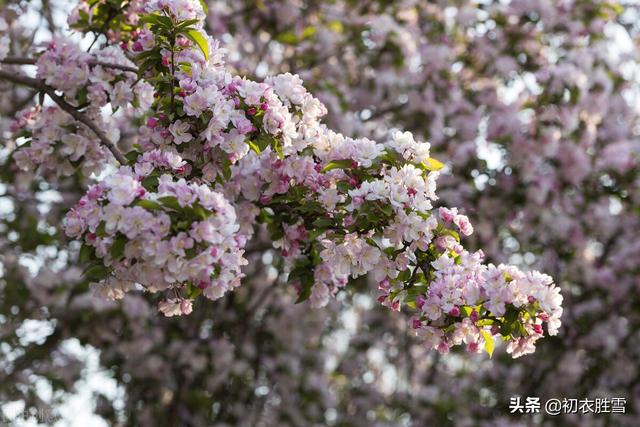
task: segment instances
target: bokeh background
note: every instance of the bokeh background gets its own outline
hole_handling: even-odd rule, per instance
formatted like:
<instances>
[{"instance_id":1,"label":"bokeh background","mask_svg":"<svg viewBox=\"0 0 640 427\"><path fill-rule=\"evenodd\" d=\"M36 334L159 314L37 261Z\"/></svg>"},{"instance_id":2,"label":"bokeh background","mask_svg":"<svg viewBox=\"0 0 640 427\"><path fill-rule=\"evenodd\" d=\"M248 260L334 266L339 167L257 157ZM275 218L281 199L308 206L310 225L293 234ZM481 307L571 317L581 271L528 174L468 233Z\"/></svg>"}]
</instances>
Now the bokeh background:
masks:
<instances>
[{"instance_id":1,"label":"bokeh background","mask_svg":"<svg viewBox=\"0 0 640 427\"><path fill-rule=\"evenodd\" d=\"M11 116L32 104L35 94L0 81L0 425L257 426L635 426L640 425L640 96L638 61L640 50L638 3L588 0L421 1L417 0L245 1L209 1L208 30L227 46L229 66L237 73L258 79L281 72L297 73L330 110L326 123L347 135L376 138L392 128L409 130L432 145L432 154L448 165L438 193L445 204L461 206L476 227L468 246L483 249L490 263L508 262L550 273L563 290L565 311L560 336L540 340L536 354L513 360L499 348L493 356L428 352L410 333L405 317L375 305L375 287L361 279L321 311L294 304L296 296L277 269L279 262L267 239L257 239L250 248L246 284L217 302L205 302L189 316L174 319L157 315L153 297L134 295L116 303L93 297L77 263L78 246L66 240L60 226L63 214L83 193L79 176L46 182L29 172L18 171L12 163ZM70 35L65 22L73 3L60 0L0 1L12 56L20 56L29 48L56 35ZM509 414L509 399L514 396L549 398L626 398L626 414L569 414L557 416ZM122 122L122 142L135 138L136 129Z\"/></svg>"}]
</instances>

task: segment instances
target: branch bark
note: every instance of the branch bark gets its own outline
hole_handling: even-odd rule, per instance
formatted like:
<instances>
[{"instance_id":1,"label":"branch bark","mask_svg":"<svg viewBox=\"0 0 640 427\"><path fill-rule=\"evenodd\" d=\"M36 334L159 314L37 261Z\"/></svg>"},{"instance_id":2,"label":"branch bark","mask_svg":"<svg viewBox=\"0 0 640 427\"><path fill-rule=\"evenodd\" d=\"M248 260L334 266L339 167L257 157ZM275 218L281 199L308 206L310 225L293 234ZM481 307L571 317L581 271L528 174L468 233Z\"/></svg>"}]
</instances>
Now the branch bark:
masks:
<instances>
[{"instance_id":1,"label":"branch bark","mask_svg":"<svg viewBox=\"0 0 640 427\"><path fill-rule=\"evenodd\" d=\"M54 89L46 85L40 80L12 72L0 70L0 79L30 87L46 94L63 110L69 114L77 121L87 126L112 153L119 163L124 165L128 162L123 155L117 148L115 144L107 136L101 128L94 122L81 112L76 110L73 106L66 102L63 97L57 95Z\"/></svg>"},{"instance_id":2,"label":"branch bark","mask_svg":"<svg viewBox=\"0 0 640 427\"><path fill-rule=\"evenodd\" d=\"M131 72L137 74L139 70L135 67L125 65L117 64L110 63L93 59L89 61L89 65L94 66L101 66L107 68L115 69L123 71ZM0 62L9 65L34 65L38 59L33 58L21 57L7 57Z\"/></svg>"}]
</instances>

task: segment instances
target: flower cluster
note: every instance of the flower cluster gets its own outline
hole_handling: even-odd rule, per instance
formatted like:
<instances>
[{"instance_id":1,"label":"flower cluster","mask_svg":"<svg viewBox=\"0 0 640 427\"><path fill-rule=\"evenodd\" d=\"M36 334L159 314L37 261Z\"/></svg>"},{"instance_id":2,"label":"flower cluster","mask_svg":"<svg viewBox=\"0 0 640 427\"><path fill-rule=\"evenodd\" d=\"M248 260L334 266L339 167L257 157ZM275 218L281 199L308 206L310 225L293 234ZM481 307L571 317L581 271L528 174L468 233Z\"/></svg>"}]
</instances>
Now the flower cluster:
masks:
<instances>
[{"instance_id":1,"label":"flower cluster","mask_svg":"<svg viewBox=\"0 0 640 427\"><path fill-rule=\"evenodd\" d=\"M67 103L67 110L59 106L33 107L19 113L11 128L27 140L14 156L19 167L24 170L39 169L41 174L70 175L79 167L86 176L100 173L104 168L109 151L89 127L76 121L69 113L68 109L76 109L101 128L108 139L115 144L120 138L120 129L113 124L118 118L104 116L100 109L108 104L115 111L122 108L128 116L135 117L146 113L153 103L153 87L146 81L136 82L136 73L122 68L134 66L119 47L109 46L92 54L86 53L69 40L57 39L49 43L36 62L37 69L36 76L46 84L63 93L63 102Z\"/></svg>"},{"instance_id":2,"label":"flower cluster","mask_svg":"<svg viewBox=\"0 0 640 427\"><path fill-rule=\"evenodd\" d=\"M72 175L79 166L86 175L93 173L100 173L104 168L108 151L87 127L78 123L68 114L56 106L48 107L31 107L19 113L12 125L12 129L19 132L28 139L13 156L18 167L24 171L35 170L45 176L49 174L60 176ZM119 133L116 127L109 134L112 138L117 139Z\"/></svg>"},{"instance_id":3,"label":"flower cluster","mask_svg":"<svg viewBox=\"0 0 640 427\"><path fill-rule=\"evenodd\" d=\"M196 2L158 1L140 9L139 29L119 49L126 49L155 93L134 149L127 156L131 162L93 187L67 217L66 228L70 237L83 238L97 269L99 291L117 299L136 283L149 291L174 291L174 295L162 301L159 308L165 315L188 314L192 309L191 301L201 294L214 299L240 284L243 246L256 222L265 224L284 260L284 268L301 301L309 299L315 308L328 304L329 298L353 279L371 272L383 292L378 301L394 310L416 310L415 328L439 338L438 349L465 341L474 352L481 340L450 333L464 326L471 333L488 334L484 348L491 354L490 336L501 333L515 356L528 352L541 333L541 322L550 322L549 333L555 333L561 311L556 297L551 305L535 305L543 292L539 288L552 289L550 279L523 275L509 266L502 282L490 275L493 267L482 264L480 254L467 254L453 225L465 236L474 232L470 222L454 208L434 211L436 180L443 165L430 157L429 144L416 141L409 132L392 131L384 144L365 138L350 138L334 132L319 121L328 110L303 87L301 78L290 73L268 78L261 83L230 75L221 61L225 51L202 31L202 11ZM67 57L79 76L95 61L55 45L42 61L50 64ZM115 108L133 101L129 90L120 95L116 87L129 81L106 77L108 100ZM48 83L60 88L68 83L54 73ZM242 232L232 204L242 210ZM456 310L471 310L468 317L455 316ZM491 323L491 334L483 328Z\"/></svg>"},{"instance_id":4,"label":"flower cluster","mask_svg":"<svg viewBox=\"0 0 640 427\"><path fill-rule=\"evenodd\" d=\"M125 108L130 105L134 105L140 111L145 112L150 108L153 101L153 89L147 82L139 82L134 85L137 75L133 72L118 67L133 67L133 63L128 59L122 50L114 46L110 46L91 54L84 52L76 45L67 40L57 39L48 44L36 63L37 69L37 77L43 79L46 84L58 90L63 91L65 96L74 106L96 108L102 107L109 102L114 109Z\"/></svg>"},{"instance_id":5,"label":"flower cluster","mask_svg":"<svg viewBox=\"0 0 640 427\"><path fill-rule=\"evenodd\" d=\"M89 80L89 63L93 56L87 53L82 50L75 44L63 39L52 40L48 45L47 48L39 58L37 62L37 77L43 79L46 84L71 96L75 95L75 90L86 86Z\"/></svg>"},{"instance_id":6,"label":"flower cluster","mask_svg":"<svg viewBox=\"0 0 640 427\"><path fill-rule=\"evenodd\" d=\"M494 336L507 337L514 334L518 337L509 341L506 351L516 357L533 352L535 342L543 336L543 325L547 324L548 335L556 335L560 324L562 297L557 287L553 285L551 277L537 272L524 273L515 267L503 265L482 265L483 252L469 253L454 243L447 252L431 263L435 270L434 277L425 294L418 297L416 303L419 313L412 321L411 326L428 339L428 345L446 353L452 345L466 344L469 352L479 352L483 347L492 352ZM449 253L458 254L453 258Z\"/></svg>"},{"instance_id":7,"label":"flower cluster","mask_svg":"<svg viewBox=\"0 0 640 427\"><path fill-rule=\"evenodd\" d=\"M102 182L91 187L88 192L67 215L65 222L66 233L71 237L84 240L83 250L87 251L90 258L100 259L86 271L89 277L99 280L94 284L99 293L110 298L119 299L137 283L150 292L164 291L172 296L158 307L167 315L172 315L175 300L185 315L190 311L191 303L186 301L201 293L208 298L216 299L240 284L242 275L240 269L246 262L242 255L245 239L237 234L238 228L235 211L222 195L205 186L186 182L184 178L176 180L168 173L157 174L152 164L172 164L176 171L181 166L175 157L155 153L137 164L135 169L124 166Z\"/></svg>"}]
</instances>

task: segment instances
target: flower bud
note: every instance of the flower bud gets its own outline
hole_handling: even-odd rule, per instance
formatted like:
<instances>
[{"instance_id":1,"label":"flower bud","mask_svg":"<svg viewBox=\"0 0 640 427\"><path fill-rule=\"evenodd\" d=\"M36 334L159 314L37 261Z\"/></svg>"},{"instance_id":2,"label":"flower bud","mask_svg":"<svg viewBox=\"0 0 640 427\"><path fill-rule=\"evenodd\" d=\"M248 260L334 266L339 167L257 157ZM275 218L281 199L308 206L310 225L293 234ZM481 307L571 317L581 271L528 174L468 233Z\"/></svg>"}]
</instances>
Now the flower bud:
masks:
<instances>
[{"instance_id":1,"label":"flower bud","mask_svg":"<svg viewBox=\"0 0 640 427\"><path fill-rule=\"evenodd\" d=\"M437 351L442 354L446 354L449 353L449 347L448 343L444 340L442 340L439 344L437 348Z\"/></svg>"}]
</instances>

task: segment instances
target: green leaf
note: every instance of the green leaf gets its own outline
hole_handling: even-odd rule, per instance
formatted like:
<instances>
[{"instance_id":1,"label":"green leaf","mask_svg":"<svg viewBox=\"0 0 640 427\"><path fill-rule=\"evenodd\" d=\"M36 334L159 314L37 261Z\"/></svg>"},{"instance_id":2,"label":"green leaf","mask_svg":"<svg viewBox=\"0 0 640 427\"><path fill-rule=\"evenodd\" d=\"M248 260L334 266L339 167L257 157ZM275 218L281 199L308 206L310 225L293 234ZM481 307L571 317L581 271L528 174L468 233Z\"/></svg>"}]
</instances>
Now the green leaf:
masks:
<instances>
[{"instance_id":1,"label":"green leaf","mask_svg":"<svg viewBox=\"0 0 640 427\"><path fill-rule=\"evenodd\" d=\"M314 227L321 228L325 228L329 227L333 225L333 221L331 219L320 217L322 218L318 218L315 220L313 222Z\"/></svg>"},{"instance_id":2,"label":"green leaf","mask_svg":"<svg viewBox=\"0 0 640 427\"><path fill-rule=\"evenodd\" d=\"M511 323L503 323L500 328L500 334L504 337L509 337L511 334L513 328L513 324Z\"/></svg>"},{"instance_id":3,"label":"green leaf","mask_svg":"<svg viewBox=\"0 0 640 427\"><path fill-rule=\"evenodd\" d=\"M469 306L462 306L460 307L462 312L465 316L465 317L469 317L473 311L473 308Z\"/></svg>"},{"instance_id":4,"label":"green leaf","mask_svg":"<svg viewBox=\"0 0 640 427\"><path fill-rule=\"evenodd\" d=\"M206 220L211 214L211 212L205 209L201 206L197 204L193 207L194 214L202 220Z\"/></svg>"},{"instance_id":5,"label":"green leaf","mask_svg":"<svg viewBox=\"0 0 640 427\"><path fill-rule=\"evenodd\" d=\"M193 259L198 253L196 249L196 248L193 247L185 250L185 254L187 259Z\"/></svg>"},{"instance_id":6,"label":"green leaf","mask_svg":"<svg viewBox=\"0 0 640 427\"><path fill-rule=\"evenodd\" d=\"M138 65L138 76L143 76L147 71L156 67L156 65L161 64L162 58L159 50L154 49L149 51L141 53L135 57L135 61ZM157 79L161 77L156 77Z\"/></svg>"},{"instance_id":7,"label":"green leaf","mask_svg":"<svg viewBox=\"0 0 640 427\"><path fill-rule=\"evenodd\" d=\"M79 260L81 263L85 263L92 259L95 251L93 247L85 244L84 243L81 247L79 254Z\"/></svg>"},{"instance_id":8,"label":"green leaf","mask_svg":"<svg viewBox=\"0 0 640 427\"><path fill-rule=\"evenodd\" d=\"M294 304L298 304L303 302L307 300L311 295L311 286L303 286L303 287Z\"/></svg>"},{"instance_id":9,"label":"green leaf","mask_svg":"<svg viewBox=\"0 0 640 427\"><path fill-rule=\"evenodd\" d=\"M180 22L176 27L176 28L181 30L186 29L194 29L192 28L187 28L199 22L199 20L197 19L190 19Z\"/></svg>"},{"instance_id":10,"label":"green leaf","mask_svg":"<svg viewBox=\"0 0 640 427\"><path fill-rule=\"evenodd\" d=\"M205 37L197 30L193 29L187 31L183 33L198 46L202 52L206 60L208 60L209 56L208 43Z\"/></svg>"},{"instance_id":11,"label":"green leaf","mask_svg":"<svg viewBox=\"0 0 640 427\"><path fill-rule=\"evenodd\" d=\"M297 43L298 39L296 35L293 31L287 31L277 35L275 38L276 40L277 41L284 44L288 44L292 45Z\"/></svg>"},{"instance_id":12,"label":"green leaf","mask_svg":"<svg viewBox=\"0 0 640 427\"><path fill-rule=\"evenodd\" d=\"M204 15L208 15L208 7L205 1L206 0L199 0L203 10L203 12L206 14Z\"/></svg>"},{"instance_id":13,"label":"green leaf","mask_svg":"<svg viewBox=\"0 0 640 427\"><path fill-rule=\"evenodd\" d=\"M308 27L304 29L301 35L301 39L304 40L305 40L312 37L316 34L317 31L315 27L313 26L308 26Z\"/></svg>"},{"instance_id":14,"label":"green leaf","mask_svg":"<svg viewBox=\"0 0 640 427\"><path fill-rule=\"evenodd\" d=\"M122 258L127 240L125 236L121 235L115 239L110 249L110 255L116 260L118 260Z\"/></svg>"},{"instance_id":15,"label":"green leaf","mask_svg":"<svg viewBox=\"0 0 640 427\"><path fill-rule=\"evenodd\" d=\"M190 284L190 288L188 294L188 298L190 299L194 299L198 297L202 292L202 289L198 288L200 287L191 286Z\"/></svg>"},{"instance_id":16,"label":"green leaf","mask_svg":"<svg viewBox=\"0 0 640 427\"><path fill-rule=\"evenodd\" d=\"M427 292L429 287L427 286L413 286L407 290L407 297L410 299L415 300L417 296L421 295L425 295Z\"/></svg>"},{"instance_id":17,"label":"green leaf","mask_svg":"<svg viewBox=\"0 0 640 427\"><path fill-rule=\"evenodd\" d=\"M86 88L84 87L83 86L76 94L76 98L80 106L86 103L87 101L87 97L88 93Z\"/></svg>"},{"instance_id":18,"label":"green leaf","mask_svg":"<svg viewBox=\"0 0 640 427\"><path fill-rule=\"evenodd\" d=\"M518 319L519 315L519 310L512 305L508 305L504 316L505 322L511 323L514 322Z\"/></svg>"},{"instance_id":19,"label":"green leaf","mask_svg":"<svg viewBox=\"0 0 640 427\"><path fill-rule=\"evenodd\" d=\"M272 240L277 240L283 237L284 234L282 229L277 223L273 222L267 224L267 229L269 233Z\"/></svg>"},{"instance_id":20,"label":"green leaf","mask_svg":"<svg viewBox=\"0 0 640 427\"><path fill-rule=\"evenodd\" d=\"M222 166L222 171L225 182L229 180L230 179L232 174L231 167L231 162L227 156L222 156L221 160Z\"/></svg>"},{"instance_id":21,"label":"green leaf","mask_svg":"<svg viewBox=\"0 0 640 427\"><path fill-rule=\"evenodd\" d=\"M186 231L189 227L191 223L189 220L181 220L174 224L175 229L179 231Z\"/></svg>"},{"instance_id":22,"label":"green leaf","mask_svg":"<svg viewBox=\"0 0 640 427\"><path fill-rule=\"evenodd\" d=\"M622 5L616 2L609 2L611 3L606 3L602 6L611 8L617 15L624 13L625 9Z\"/></svg>"},{"instance_id":23,"label":"green leaf","mask_svg":"<svg viewBox=\"0 0 640 427\"><path fill-rule=\"evenodd\" d=\"M273 145L273 150L282 161L284 158L284 153L282 145L281 145L279 140L276 138L274 138Z\"/></svg>"},{"instance_id":24,"label":"green leaf","mask_svg":"<svg viewBox=\"0 0 640 427\"><path fill-rule=\"evenodd\" d=\"M157 175L152 174L146 177L142 180L142 186L148 191L152 192L156 192L159 184Z\"/></svg>"},{"instance_id":25,"label":"green leaf","mask_svg":"<svg viewBox=\"0 0 640 427\"><path fill-rule=\"evenodd\" d=\"M309 241L313 241L315 240L327 230L324 229L314 229L308 232L308 239Z\"/></svg>"},{"instance_id":26,"label":"green leaf","mask_svg":"<svg viewBox=\"0 0 640 427\"><path fill-rule=\"evenodd\" d=\"M365 240L369 245L374 247L377 248L378 248L378 245L376 241L369 237L368 236Z\"/></svg>"},{"instance_id":27,"label":"green leaf","mask_svg":"<svg viewBox=\"0 0 640 427\"><path fill-rule=\"evenodd\" d=\"M442 235L447 235L451 236L458 242L460 242L460 238L459 233L453 230L448 229L444 229L442 233Z\"/></svg>"},{"instance_id":28,"label":"green leaf","mask_svg":"<svg viewBox=\"0 0 640 427\"><path fill-rule=\"evenodd\" d=\"M148 210L156 210L161 209L162 206L158 203L150 200L141 199L135 202L135 206L139 206Z\"/></svg>"},{"instance_id":29,"label":"green leaf","mask_svg":"<svg viewBox=\"0 0 640 427\"><path fill-rule=\"evenodd\" d=\"M147 51L142 52L136 55L135 57L135 61L138 62L148 59L152 57L156 57L161 59L161 55L159 50L158 48L154 48L154 49Z\"/></svg>"},{"instance_id":30,"label":"green leaf","mask_svg":"<svg viewBox=\"0 0 640 427\"><path fill-rule=\"evenodd\" d=\"M335 160L328 163L321 171L326 172L335 169L344 169L349 168L352 164L352 160L348 159L345 159L341 160Z\"/></svg>"},{"instance_id":31,"label":"green leaf","mask_svg":"<svg viewBox=\"0 0 640 427\"><path fill-rule=\"evenodd\" d=\"M192 65L191 63L181 62L179 64L183 72L187 73L191 73Z\"/></svg>"},{"instance_id":32,"label":"green leaf","mask_svg":"<svg viewBox=\"0 0 640 427\"><path fill-rule=\"evenodd\" d=\"M88 267L82 274L89 280L93 280L98 281L103 279L108 276L110 271L107 267L102 264L95 264Z\"/></svg>"},{"instance_id":33,"label":"green leaf","mask_svg":"<svg viewBox=\"0 0 640 427\"><path fill-rule=\"evenodd\" d=\"M247 144L249 145L250 149L252 149L256 154L260 154L262 151L262 150L259 145L254 142L250 140L247 140Z\"/></svg>"},{"instance_id":34,"label":"green leaf","mask_svg":"<svg viewBox=\"0 0 640 427\"><path fill-rule=\"evenodd\" d=\"M129 163L134 163L138 157L140 153L136 150L133 150L124 155L126 156L125 157Z\"/></svg>"},{"instance_id":35,"label":"green leaf","mask_svg":"<svg viewBox=\"0 0 640 427\"><path fill-rule=\"evenodd\" d=\"M159 25L161 21L159 20L160 16L156 14L148 14L150 15L145 15L141 17L140 16L139 23L141 23L154 24Z\"/></svg>"},{"instance_id":36,"label":"green leaf","mask_svg":"<svg viewBox=\"0 0 640 427\"><path fill-rule=\"evenodd\" d=\"M305 201L305 203L300 206L296 208L295 207L296 211L303 213L312 213L318 215L322 214L324 211L322 204L318 202L314 201Z\"/></svg>"},{"instance_id":37,"label":"green leaf","mask_svg":"<svg viewBox=\"0 0 640 427\"><path fill-rule=\"evenodd\" d=\"M496 322L495 320L491 319L481 319L476 322L476 326L480 327L483 326L491 326L495 324Z\"/></svg>"},{"instance_id":38,"label":"green leaf","mask_svg":"<svg viewBox=\"0 0 640 427\"><path fill-rule=\"evenodd\" d=\"M337 183L337 186L338 190L342 193L348 193L351 187L347 181L341 181Z\"/></svg>"},{"instance_id":39,"label":"green leaf","mask_svg":"<svg viewBox=\"0 0 640 427\"><path fill-rule=\"evenodd\" d=\"M166 196L158 199L163 205L171 209L177 210L181 210L181 208L175 196Z\"/></svg>"},{"instance_id":40,"label":"green leaf","mask_svg":"<svg viewBox=\"0 0 640 427\"><path fill-rule=\"evenodd\" d=\"M384 154L378 157L379 160L388 164L393 165L397 164L400 159L400 155L394 150L385 150Z\"/></svg>"},{"instance_id":41,"label":"green leaf","mask_svg":"<svg viewBox=\"0 0 640 427\"><path fill-rule=\"evenodd\" d=\"M294 269L289 273L288 280L289 283L293 282L297 280L300 282L301 290L295 303L298 304L307 300L311 294L311 289L314 283L314 278L312 272L311 260L308 258L302 258L297 261Z\"/></svg>"},{"instance_id":42,"label":"green leaf","mask_svg":"<svg viewBox=\"0 0 640 427\"><path fill-rule=\"evenodd\" d=\"M271 146L275 139L271 136L266 134L261 134L256 141L256 144L260 150L258 154L266 149L266 148Z\"/></svg>"},{"instance_id":43,"label":"green leaf","mask_svg":"<svg viewBox=\"0 0 640 427\"><path fill-rule=\"evenodd\" d=\"M515 325L514 335L521 337L525 337L529 335L524 326L521 322L516 322Z\"/></svg>"},{"instance_id":44,"label":"green leaf","mask_svg":"<svg viewBox=\"0 0 640 427\"><path fill-rule=\"evenodd\" d=\"M341 34L344 30L342 22L337 20L333 20L327 23L327 27L334 32Z\"/></svg>"},{"instance_id":45,"label":"green leaf","mask_svg":"<svg viewBox=\"0 0 640 427\"><path fill-rule=\"evenodd\" d=\"M427 170L430 171L437 171L443 168L445 165L441 162L436 159L432 158L427 159L423 164L422 162L422 167Z\"/></svg>"},{"instance_id":46,"label":"green leaf","mask_svg":"<svg viewBox=\"0 0 640 427\"><path fill-rule=\"evenodd\" d=\"M495 347L495 342L490 332L484 329L480 329L480 333L484 339L485 340L484 349L489 355L490 359L491 358Z\"/></svg>"},{"instance_id":47,"label":"green leaf","mask_svg":"<svg viewBox=\"0 0 640 427\"><path fill-rule=\"evenodd\" d=\"M261 209L260 213L257 218L257 220L260 224L265 223L270 224L274 222L273 213L270 209L266 210L269 208L264 208L262 209Z\"/></svg>"},{"instance_id":48,"label":"green leaf","mask_svg":"<svg viewBox=\"0 0 640 427\"><path fill-rule=\"evenodd\" d=\"M392 216L394 213L393 207L392 206L388 204L385 204L379 207L386 216Z\"/></svg>"},{"instance_id":49,"label":"green leaf","mask_svg":"<svg viewBox=\"0 0 640 427\"><path fill-rule=\"evenodd\" d=\"M141 17L139 21L141 23L146 23L151 25L155 25L163 28L169 30L173 28L173 21L169 17L156 14L146 15Z\"/></svg>"},{"instance_id":50,"label":"green leaf","mask_svg":"<svg viewBox=\"0 0 640 427\"><path fill-rule=\"evenodd\" d=\"M301 286L301 290L295 302L295 304L301 303L307 300L311 295L311 289L314 283L314 278L310 271L310 267L301 266L295 269L290 273L289 278L290 282L297 279L300 281Z\"/></svg>"},{"instance_id":51,"label":"green leaf","mask_svg":"<svg viewBox=\"0 0 640 427\"><path fill-rule=\"evenodd\" d=\"M103 221L102 220L96 229L96 235L99 237L105 237L107 236L106 227L106 223Z\"/></svg>"},{"instance_id":52,"label":"green leaf","mask_svg":"<svg viewBox=\"0 0 640 427\"><path fill-rule=\"evenodd\" d=\"M411 276L411 271L408 269L406 269L398 274L397 279L400 282L407 282Z\"/></svg>"}]
</instances>

